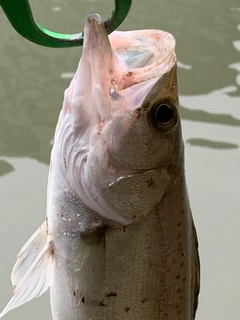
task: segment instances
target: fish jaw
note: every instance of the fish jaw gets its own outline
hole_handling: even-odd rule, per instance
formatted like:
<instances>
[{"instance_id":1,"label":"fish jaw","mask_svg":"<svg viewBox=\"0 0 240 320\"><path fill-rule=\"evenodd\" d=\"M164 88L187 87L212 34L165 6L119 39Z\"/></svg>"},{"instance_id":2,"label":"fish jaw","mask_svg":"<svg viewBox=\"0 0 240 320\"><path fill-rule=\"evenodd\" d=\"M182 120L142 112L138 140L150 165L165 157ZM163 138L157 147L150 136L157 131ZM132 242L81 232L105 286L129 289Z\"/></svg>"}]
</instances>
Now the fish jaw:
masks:
<instances>
[{"instance_id":1,"label":"fish jaw","mask_svg":"<svg viewBox=\"0 0 240 320\"><path fill-rule=\"evenodd\" d=\"M84 202L86 206L99 214L103 218L123 224L130 224L136 216L139 207L137 199L133 197L134 203L128 210L124 210L126 203L115 205L109 199L113 198L112 187L134 179L139 176L151 176L156 171L163 194L169 175L165 167L166 159L169 159L166 136L156 145L151 142L159 138L147 120L147 107L143 105L146 98L152 90L164 92L165 97L174 96L174 103L177 104L177 89L175 71L176 58L174 50L175 42L173 36L166 32L155 30L148 30L113 33L109 38L106 32L102 20L98 14L91 14L88 18L84 32L84 43L82 55L75 75L69 87L66 91L63 106L56 130L51 160L53 166L59 166L58 171L64 184ZM173 81L160 81L167 73L167 78L175 77ZM133 57L139 52L139 61L135 63ZM149 207L144 209L145 215L149 211ZM128 144L133 139L132 149ZM161 195L155 195L159 202ZM169 149L173 148L170 142ZM124 197L128 197L126 191ZM160 84L155 88L156 83Z\"/></svg>"},{"instance_id":2,"label":"fish jaw","mask_svg":"<svg viewBox=\"0 0 240 320\"><path fill-rule=\"evenodd\" d=\"M118 96L117 92L119 91L120 85L121 75L128 70L127 64L116 57L113 51L101 17L97 13L93 13L88 16L84 31L84 41L82 55L77 70L70 87L66 92L66 102L63 107L63 112L76 112L76 117L79 117L80 113L86 112L88 124L92 127L102 122L107 118L111 117L111 113L114 106L113 105L111 97ZM70 106L71 110L67 110Z\"/></svg>"}]
</instances>

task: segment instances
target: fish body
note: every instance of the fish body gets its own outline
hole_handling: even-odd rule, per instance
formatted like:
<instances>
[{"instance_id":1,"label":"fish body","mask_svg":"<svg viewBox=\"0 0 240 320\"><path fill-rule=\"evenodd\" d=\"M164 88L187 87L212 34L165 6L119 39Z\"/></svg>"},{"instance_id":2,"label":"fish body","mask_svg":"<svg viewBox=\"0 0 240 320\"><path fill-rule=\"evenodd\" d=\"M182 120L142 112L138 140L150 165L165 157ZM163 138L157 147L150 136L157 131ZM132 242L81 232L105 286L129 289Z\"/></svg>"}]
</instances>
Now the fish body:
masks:
<instances>
[{"instance_id":1,"label":"fish body","mask_svg":"<svg viewBox=\"0 0 240 320\"><path fill-rule=\"evenodd\" d=\"M184 150L178 104L177 70L174 38L167 32L156 30L144 30L113 33L108 37L99 14L90 14L84 32L85 39L82 56L76 73L66 93L56 129L50 164L47 197L47 215L44 223L21 249L12 273L12 281L15 286L14 295L0 316L12 309L40 295L50 287L52 316L54 320L135 320L194 320L199 289L199 265L197 239L188 198L184 169Z\"/></svg>"}]
</instances>

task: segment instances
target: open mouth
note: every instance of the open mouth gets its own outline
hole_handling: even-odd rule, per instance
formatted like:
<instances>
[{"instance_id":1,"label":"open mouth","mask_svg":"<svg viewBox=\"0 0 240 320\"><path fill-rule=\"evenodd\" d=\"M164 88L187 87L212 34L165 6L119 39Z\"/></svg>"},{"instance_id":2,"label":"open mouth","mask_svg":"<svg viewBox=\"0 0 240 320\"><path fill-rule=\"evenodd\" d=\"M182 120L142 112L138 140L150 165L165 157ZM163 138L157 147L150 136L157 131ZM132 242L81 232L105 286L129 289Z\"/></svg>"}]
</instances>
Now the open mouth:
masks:
<instances>
[{"instance_id":1,"label":"open mouth","mask_svg":"<svg viewBox=\"0 0 240 320\"><path fill-rule=\"evenodd\" d=\"M83 53L91 63L92 69L99 80L99 83L103 83L100 73L105 75L106 80L106 74L113 76L109 78L107 92L111 86L112 90L116 92L133 85L158 76L158 77L165 73L175 64L176 60L174 49L175 49L175 39L170 33L160 30L140 30L124 32L120 32L116 31L108 36L105 30L103 22L99 14L93 13L88 16L84 32L85 38L84 42ZM98 71L99 75L96 74Z\"/></svg>"},{"instance_id":2,"label":"open mouth","mask_svg":"<svg viewBox=\"0 0 240 320\"><path fill-rule=\"evenodd\" d=\"M138 108L141 104L147 93L157 80L162 75L172 68L176 61L175 50L175 40L173 36L167 32L159 30L141 30L121 32L115 31L108 36L100 15L96 13L93 13L88 16L84 31L84 41L82 55L78 69L75 78L79 87L75 90L77 99L83 101L84 112L86 112L86 117L93 127L100 124L106 123L105 119L112 119L116 111L121 113L121 110ZM139 91L139 85L142 85Z\"/></svg>"}]
</instances>

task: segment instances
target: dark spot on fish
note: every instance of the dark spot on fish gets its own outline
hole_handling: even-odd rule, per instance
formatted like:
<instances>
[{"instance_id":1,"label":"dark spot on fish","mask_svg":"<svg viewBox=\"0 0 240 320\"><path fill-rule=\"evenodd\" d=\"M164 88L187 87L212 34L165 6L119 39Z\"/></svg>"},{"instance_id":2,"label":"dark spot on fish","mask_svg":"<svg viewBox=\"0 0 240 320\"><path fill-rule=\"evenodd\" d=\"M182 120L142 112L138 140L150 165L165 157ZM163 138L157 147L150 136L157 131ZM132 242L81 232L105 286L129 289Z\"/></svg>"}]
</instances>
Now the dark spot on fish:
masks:
<instances>
[{"instance_id":1,"label":"dark spot on fish","mask_svg":"<svg viewBox=\"0 0 240 320\"><path fill-rule=\"evenodd\" d=\"M178 275L177 274L176 279L180 279L180 275Z\"/></svg>"},{"instance_id":2,"label":"dark spot on fish","mask_svg":"<svg viewBox=\"0 0 240 320\"><path fill-rule=\"evenodd\" d=\"M117 297L117 293L115 292L109 292L111 293L107 293L106 296L109 297Z\"/></svg>"},{"instance_id":3,"label":"dark spot on fish","mask_svg":"<svg viewBox=\"0 0 240 320\"><path fill-rule=\"evenodd\" d=\"M131 309L127 307L126 306L125 311L126 313Z\"/></svg>"},{"instance_id":4,"label":"dark spot on fish","mask_svg":"<svg viewBox=\"0 0 240 320\"><path fill-rule=\"evenodd\" d=\"M85 297L83 296L81 300L82 303L85 304Z\"/></svg>"},{"instance_id":5,"label":"dark spot on fish","mask_svg":"<svg viewBox=\"0 0 240 320\"><path fill-rule=\"evenodd\" d=\"M129 71L126 75L127 77L131 77L133 73L134 72Z\"/></svg>"},{"instance_id":6,"label":"dark spot on fish","mask_svg":"<svg viewBox=\"0 0 240 320\"><path fill-rule=\"evenodd\" d=\"M123 232L126 232L126 226L123 226L122 230L123 228Z\"/></svg>"},{"instance_id":7,"label":"dark spot on fish","mask_svg":"<svg viewBox=\"0 0 240 320\"><path fill-rule=\"evenodd\" d=\"M134 109L136 110L134 111L136 115L136 119L139 119L141 115L141 108L136 108L138 109Z\"/></svg>"},{"instance_id":8,"label":"dark spot on fish","mask_svg":"<svg viewBox=\"0 0 240 320\"><path fill-rule=\"evenodd\" d=\"M185 276L182 281L183 282L187 281L186 280Z\"/></svg>"},{"instance_id":9,"label":"dark spot on fish","mask_svg":"<svg viewBox=\"0 0 240 320\"><path fill-rule=\"evenodd\" d=\"M177 238L178 239L180 239L181 235L181 233L178 233Z\"/></svg>"},{"instance_id":10,"label":"dark spot on fish","mask_svg":"<svg viewBox=\"0 0 240 320\"><path fill-rule=\"evenodd\" d=\"M98 135L100 135L102 131L103 127L104 120L103 122L100 118L99 116L98 130Z\"/></svg>"},{"instance_id":11,"label":"dark spot on fish","mask_svg":"<svg viewBox=\"0 0 240 320\"><path fill-rule=\"evenodd\" d=\"M164 315L166 318L168 315L167 311Z\"/></svg>"},{"instance_id":12,"label":"dark spot on fish","mask_svg":"<svg viewBox=\"0 0 240 320\"><path fill-rule=\"evenodd\" d=\"M148 187L149 188L155 188L156 186L156 185L155 181L151 178L146 180Z\"/></svg>"},{"instance_id":13,"label":"dark spot on fish","mask_svg":"<svg viewBox=\"0 0 240 320\"><path fill-rule=\"evenodd\" d=\"M110 92L110 97L114 100L118 100L122 97L121 96L117 91L112 91L114 92Z\"/></svg>"},{"instance_id":14,"label":"dark spot on fish","mask_svg":"<svg viewBox=\"0 0 240 320\"><path fill-rule=\"evenodd\" d=\"M141 300L143 301L141 301L143 305L148 299L147 297L143 299Z\"/></svg>"},{"instance_id":15,"label":"dark spot on fish","mask_svg":"<svg viewBox=\"0 0 240 320\"><path fill-rule=\"evenodd\" d=\"M45 220L46 222L46 233L48 236L48 218L47 216Z\"/></svg>"},{"instance_id":16,"label":"dark spot on fish","mask_svg":"<svg viewBox=\"0 0 240 320\"><path fill-rule=\"evenodd\" d=\"M147 250L151 249L151 246L147 246L149 247L146 247L146 251Z\"/></svg>"},{"instance_id":17,"label":"dark spot on fish","mask_svg":"<svg viewBox=\"0 0 240 320\"><path fill-rule=\"evenodd\" d=\"M177 293L181 292L181 288L177 287L179 288L176 288L176 291Z\"/></svg>"},{"instance_id":18,"label":"dark spot on fish","mask_svg":"<svg viewBox=\"0 0 240 320\"><path fill-rule=\"evenodd\" d=\"M101 306L107 306L106 303L105 305L103 301L104 300L100 301L98 305Z\"/></svg>"},{"instance_id":19,"label":"dark spot on fish","mask_svg":"<svg viewBox=\"0 0 240 320\"><path fill-rule=\"evenodd\" d=\"M181 226L181 222L180 221L177 225L177 226Z\"/></svg>"},{"instance_id":20,"label":"dark spot on fish","mask_svg":"<svg viewBox=\"0 0 240 320\"><path fill-rule=\"evenodd\" d=\"M183 267L184 266L184 262L183 261L180 265L180 267Z\"/></svg>"},{"instance_id":21,"label":"dark spot on fish","mask_svg":"<svg viewBox=\"0 0 240 320\"><path fill-rule=\"evenodd\" d=\"M48 242L50 243L47 245L49 245L49 249L48 250L50 255L53 256L54 254L54 244L52 240Z\"/></svg>"},{"instance_id":22,"label":"dark spot on fish","mask_svg":"<svg viewBox=\"0 0 240 320\"><path fill-rule=\"evenodd\" d=\"M74 289L73 294L76 298L76 291Z\"/></svg>"},{"instance_id":23,"label":"dark spot on fish","mask_svg":"<svg viewBox=\"0 0 240 320\"><path fill-rule=\"evenodd\" d=\"M64 165L67 172L67 167L66 158L64 156Z\"/></svg>"}]
</instances>

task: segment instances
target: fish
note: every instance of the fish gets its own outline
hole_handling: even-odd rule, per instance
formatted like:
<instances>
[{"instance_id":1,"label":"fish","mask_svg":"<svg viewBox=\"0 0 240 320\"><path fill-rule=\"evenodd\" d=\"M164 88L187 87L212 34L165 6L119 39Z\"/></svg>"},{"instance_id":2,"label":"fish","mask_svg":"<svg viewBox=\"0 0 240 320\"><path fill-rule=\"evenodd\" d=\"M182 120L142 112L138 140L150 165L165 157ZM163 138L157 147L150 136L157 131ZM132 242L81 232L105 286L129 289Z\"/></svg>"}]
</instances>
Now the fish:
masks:
<instances>
[{"instance_id":1,"label":"fish","mask_svg":"<svg viewBox=\"0 0 240 320\"><path fill-rule=\"evenodd\" d=\"M42 295L49 287L53 320L133 320L193 320L197 309L200 281L200 268L197 236L191 211L185 177L184 160L184 147L182 135L178 93L177 66L174 37L166 31L155 30L115 31L108 36L99 13L92 13L88 17L85 25L83 51L77 70L65 94L55 132L48 177L46 217L43 224L30 238L18 253L11 277L14 289L12 298L0 315L1 319L8 311Z\"/></svg>"}]
</instances>

